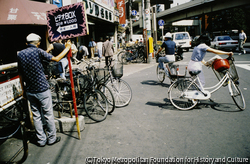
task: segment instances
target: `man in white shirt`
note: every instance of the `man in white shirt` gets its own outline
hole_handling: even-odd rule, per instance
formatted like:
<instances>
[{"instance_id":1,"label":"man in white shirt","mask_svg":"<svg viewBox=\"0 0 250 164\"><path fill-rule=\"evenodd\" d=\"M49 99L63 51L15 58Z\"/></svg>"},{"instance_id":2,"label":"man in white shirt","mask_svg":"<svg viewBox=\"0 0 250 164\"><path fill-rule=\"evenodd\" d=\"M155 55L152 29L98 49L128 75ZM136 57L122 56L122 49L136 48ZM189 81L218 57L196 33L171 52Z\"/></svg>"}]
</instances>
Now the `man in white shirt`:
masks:
<instances>
[{"instance_id":1,"label":"man in white shirt","mask_svg":"<svg viewBox=\"0 0 250 164\"><path fill-rule=\"evenodd\" d=\"M244 34L244 30L241 30L241 33L239 33L239 48L238 46L239 50L239 55L241 55L241 53L245 54L246 52L243 47L243 43L244 45L247 39L247 37L245 33Z\"/></svg>"},{"instance_id":2,"label":"man in white shirt","mask_svg":"<svg viewBox=\"0 0 250 164\"><path fill-rule=\"evenodd\" d=\"M97 47L96 45L99 59L100 62L102 57L102 52L103 40L101 36L99 43L98 41L97 43Z\"/></svg>"}]
</instances>

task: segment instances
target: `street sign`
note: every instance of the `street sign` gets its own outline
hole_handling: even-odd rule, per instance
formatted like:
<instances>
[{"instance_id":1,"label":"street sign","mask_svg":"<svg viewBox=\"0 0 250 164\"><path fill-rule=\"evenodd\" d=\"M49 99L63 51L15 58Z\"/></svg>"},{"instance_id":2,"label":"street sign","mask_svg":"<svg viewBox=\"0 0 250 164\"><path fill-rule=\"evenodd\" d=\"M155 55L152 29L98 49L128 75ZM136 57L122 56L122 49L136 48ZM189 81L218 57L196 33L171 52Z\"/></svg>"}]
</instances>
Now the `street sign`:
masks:
<instances>
[{"instance_id":1,"label":"street sign","mask_svg":"<svg viewBox=\"0 0 250 164\"><path fill-rule=\"evenodd\" d=\"M164 20L160 19L158 22L159 27L160 26L164 26Z\"/></svg>"},{"instance_id":2,"label":"street sign","mask_svg":"<svg viewBox=\"0 0 250 164\"><path fill-rule=\"evenodd\" d=\"M164 26L159 26L160 29L164 29Z\"/></svg>"},{"instance_id":3,"label":"street sign","mask_svg":"<svg viewBox=\"0 0 250 164\"><path fill-rule=\"evenodd\" d=\"M81 36L87 35L88 33L88 29L86 13L85 11L83 2L79 2L79 3L72 4L67 6L62 6L64 7L54 9L47 12L47 24L49 28L49 35L50 39L52 42L60 39L66 39Z\"/></svg>"},{"instance_id":4,"label":"street sign","mask_svg":"<svg viewBox=\"0 0 250 164\"><path fill-rule=\"evenodd\" d=\"M135 10L133 10L132 13L133 16L136 16L137 15L137 11Z\"/></svg>"}]
</instances>

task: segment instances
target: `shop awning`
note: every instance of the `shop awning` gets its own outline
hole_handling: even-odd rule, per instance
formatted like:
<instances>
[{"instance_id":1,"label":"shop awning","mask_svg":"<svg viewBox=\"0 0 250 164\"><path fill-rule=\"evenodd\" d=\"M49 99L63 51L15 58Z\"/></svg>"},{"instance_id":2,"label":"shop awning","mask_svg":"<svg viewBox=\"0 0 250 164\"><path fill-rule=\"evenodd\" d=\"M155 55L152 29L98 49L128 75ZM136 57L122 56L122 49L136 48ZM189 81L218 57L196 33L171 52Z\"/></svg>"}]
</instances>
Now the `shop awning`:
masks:
<instances>
[{"instance_id":1,"label":"shop awning","mask_svg":"<svg viewBox=\"0 0 250 164\"><path fill-rule=\"evenodd\" d=\"M57 6L55 5L44 3L26 0L0 0L0 25L7 25L18 24L16 25L26 24L47 25L46 15L46 11L57 8Z\"/></svg>"}]
</instances>

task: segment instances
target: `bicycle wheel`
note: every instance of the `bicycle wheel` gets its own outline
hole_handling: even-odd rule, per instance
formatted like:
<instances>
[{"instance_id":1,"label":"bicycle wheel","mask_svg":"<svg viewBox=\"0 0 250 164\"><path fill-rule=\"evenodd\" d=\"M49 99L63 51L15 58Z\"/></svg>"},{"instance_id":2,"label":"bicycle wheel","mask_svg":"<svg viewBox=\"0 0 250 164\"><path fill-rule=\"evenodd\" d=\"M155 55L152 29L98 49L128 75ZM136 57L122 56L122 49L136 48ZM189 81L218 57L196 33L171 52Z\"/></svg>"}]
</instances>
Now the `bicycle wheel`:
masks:
<instances>
[{"instance_id":1,"label":"bicycle wheel","mask_svg":"<svg viewBox=\"0 0 250 164\"><path fill-rule=\"evenodd\" d=\"M127 55L128 54L124 53L122 54L121 55L121 61L123 64L127 64Z\"/></svg>"},{"instance_id":2,"label":"bicycle wheel","mask_svg":"<svg viewBox=\"0 0 250 164\"><path fill-rule=\"evenodd\" d=\"M86 95L85 94L84 101L84 107L87 114L89 118L90 118L95 121L99 122L105 120L107 116L108 112L108 105L107 100L104 94L99 91L100 90L96 90L92 92L91 92Z\"/></svg>"},{"instance_id":3,"label":"bicycle wheel","mask_svg":"<svg viewBox=\"0 0 250 164\"><path fill-rule=\"evenodd\" d=\"M244 97L240 89L237 84L235 84L231 79L231 85L230 83L232 91L232 95L231 96L233 100L236 105L240 110L244 110L246 106L245 103Z\"/></svg>"},{"instance_id":4,"label":"bicycle wheel","mask_svg":"<svg viewBox=\"0 0 250 164\"><path fill-rule=\"evenodd\" d=\"M197 85L195 84L190 85L191 83L191 81L189 80L177 80L179 81L175 81L170 87L168 92L170 101L174 107L175 107L181 110L188 110L193 108L197 103L197 101L193 99L189 99L185 98L184 92L187 92L197 90Z\"/></svg>"},{"instance_id":5,"label":"bicycle wheel","mask_svg":"<svg viewBox=\"0 0 250 164\"><path fill-rule=\"evenodd\" d=\"M111 88L109 88L104 84L100 84L98 87L99 90L106 96L108 103L108 114L111 114L115 109L115 100L113 94L110 89Z\"/></svg>"},{"instance_id":6,"label":"bicycle wheel","mask_svg":"<svg viewBox=\"0 0 250 164\"><path fill-rule=\"evenodd\" d=\"M121 50L123 51L118 52L117 56L117 60L120 62L122 62L121 58L122 60L122 55L127 51Z\"/></svg>"},{"instance_id":7,"label":"bicycle wheel","mask_svg":"<svg viewBox=\"0 0 250 164\"><path fill-rule=\"evenodd\" d=\"M55 107L60 100L58 99L60 98L58 94L58 90L57 83L55 79L50 79L49 81L48 79L48 84L49 82L51 92L52 100L53 107Z\"/></svg>"},{"instance_id":8,"label":"bicycle wheel","mask_svg":"<svg viewBox=\"0 0 250 164\"><path fill-rule=\"evenodd\" d=\"M136 62L139 63L143 63L144 62L144 58L143 54L140 53L140 55L139 53L137 59L136 57Z\"/></svg>"},{"instance_id":9,"label":"bicycle wheel","mask_svg":"<svg viewBox=\"0 0 250 164\"><path fill-rule=\"evenodd\" d=\"M123 107L129 104L132 98L132 90L128 83L121 79L111 79L113 80L109 80L106 82L106 86L110 88L114 96L115 100L115 106L118 107Z\"/></svg>"},{"instance_id":10,"label":"bicycle wheel","mask_svg":"<svg viewBox=\"0 0 250 164\"><path fill-rule=\"evenodd\" d=\"M20 110L22 109L18 109L17 104L16 104L14 105L13 105L3 111L4 113L3 117L7 119L7 120L16 122L20 121L21 117L21 112Z\"/></svg>"},{"instance_id":11,"label":"bicycle wheel","mask_svg":"<svg viewBox=\"0 0 250 164\"><path fill-rule=\"evenodd\" d=\"M159 68L159 65L157 65L156 74L157 72L157 77L160 83L162 83L165 79L165 74L164 70L163 70Z\"/></svg>"}]
</instances>

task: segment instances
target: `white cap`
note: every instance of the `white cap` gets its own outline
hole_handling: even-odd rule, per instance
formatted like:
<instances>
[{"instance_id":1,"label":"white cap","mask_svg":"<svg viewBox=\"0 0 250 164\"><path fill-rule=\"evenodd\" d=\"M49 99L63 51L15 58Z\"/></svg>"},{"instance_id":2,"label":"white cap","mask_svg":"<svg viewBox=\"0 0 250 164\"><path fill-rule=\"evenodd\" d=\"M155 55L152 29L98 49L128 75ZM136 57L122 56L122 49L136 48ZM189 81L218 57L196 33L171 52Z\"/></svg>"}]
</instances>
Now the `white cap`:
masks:
<instances>
[{"instance_id":1,"label":"white cap","mask_svg":"<svg viewBox=\"0 0 250 164\"><path fill-rule=\"evenodd\" d=\"M38 35L34 33L30 33L26 38L27 42L36 41L42 40L40 39L42 38Z\"/></svg>"},{"instance_id":2,"label":"white cap","mask_svg":"<svg viewBox=\"0 0 250 164\"><path fill-rule=\"evenodd\" d=\"M167 32L169 33L166 33L164 37L167 38L172 38L171 33Z\"/></svg>"}]
</instances>

